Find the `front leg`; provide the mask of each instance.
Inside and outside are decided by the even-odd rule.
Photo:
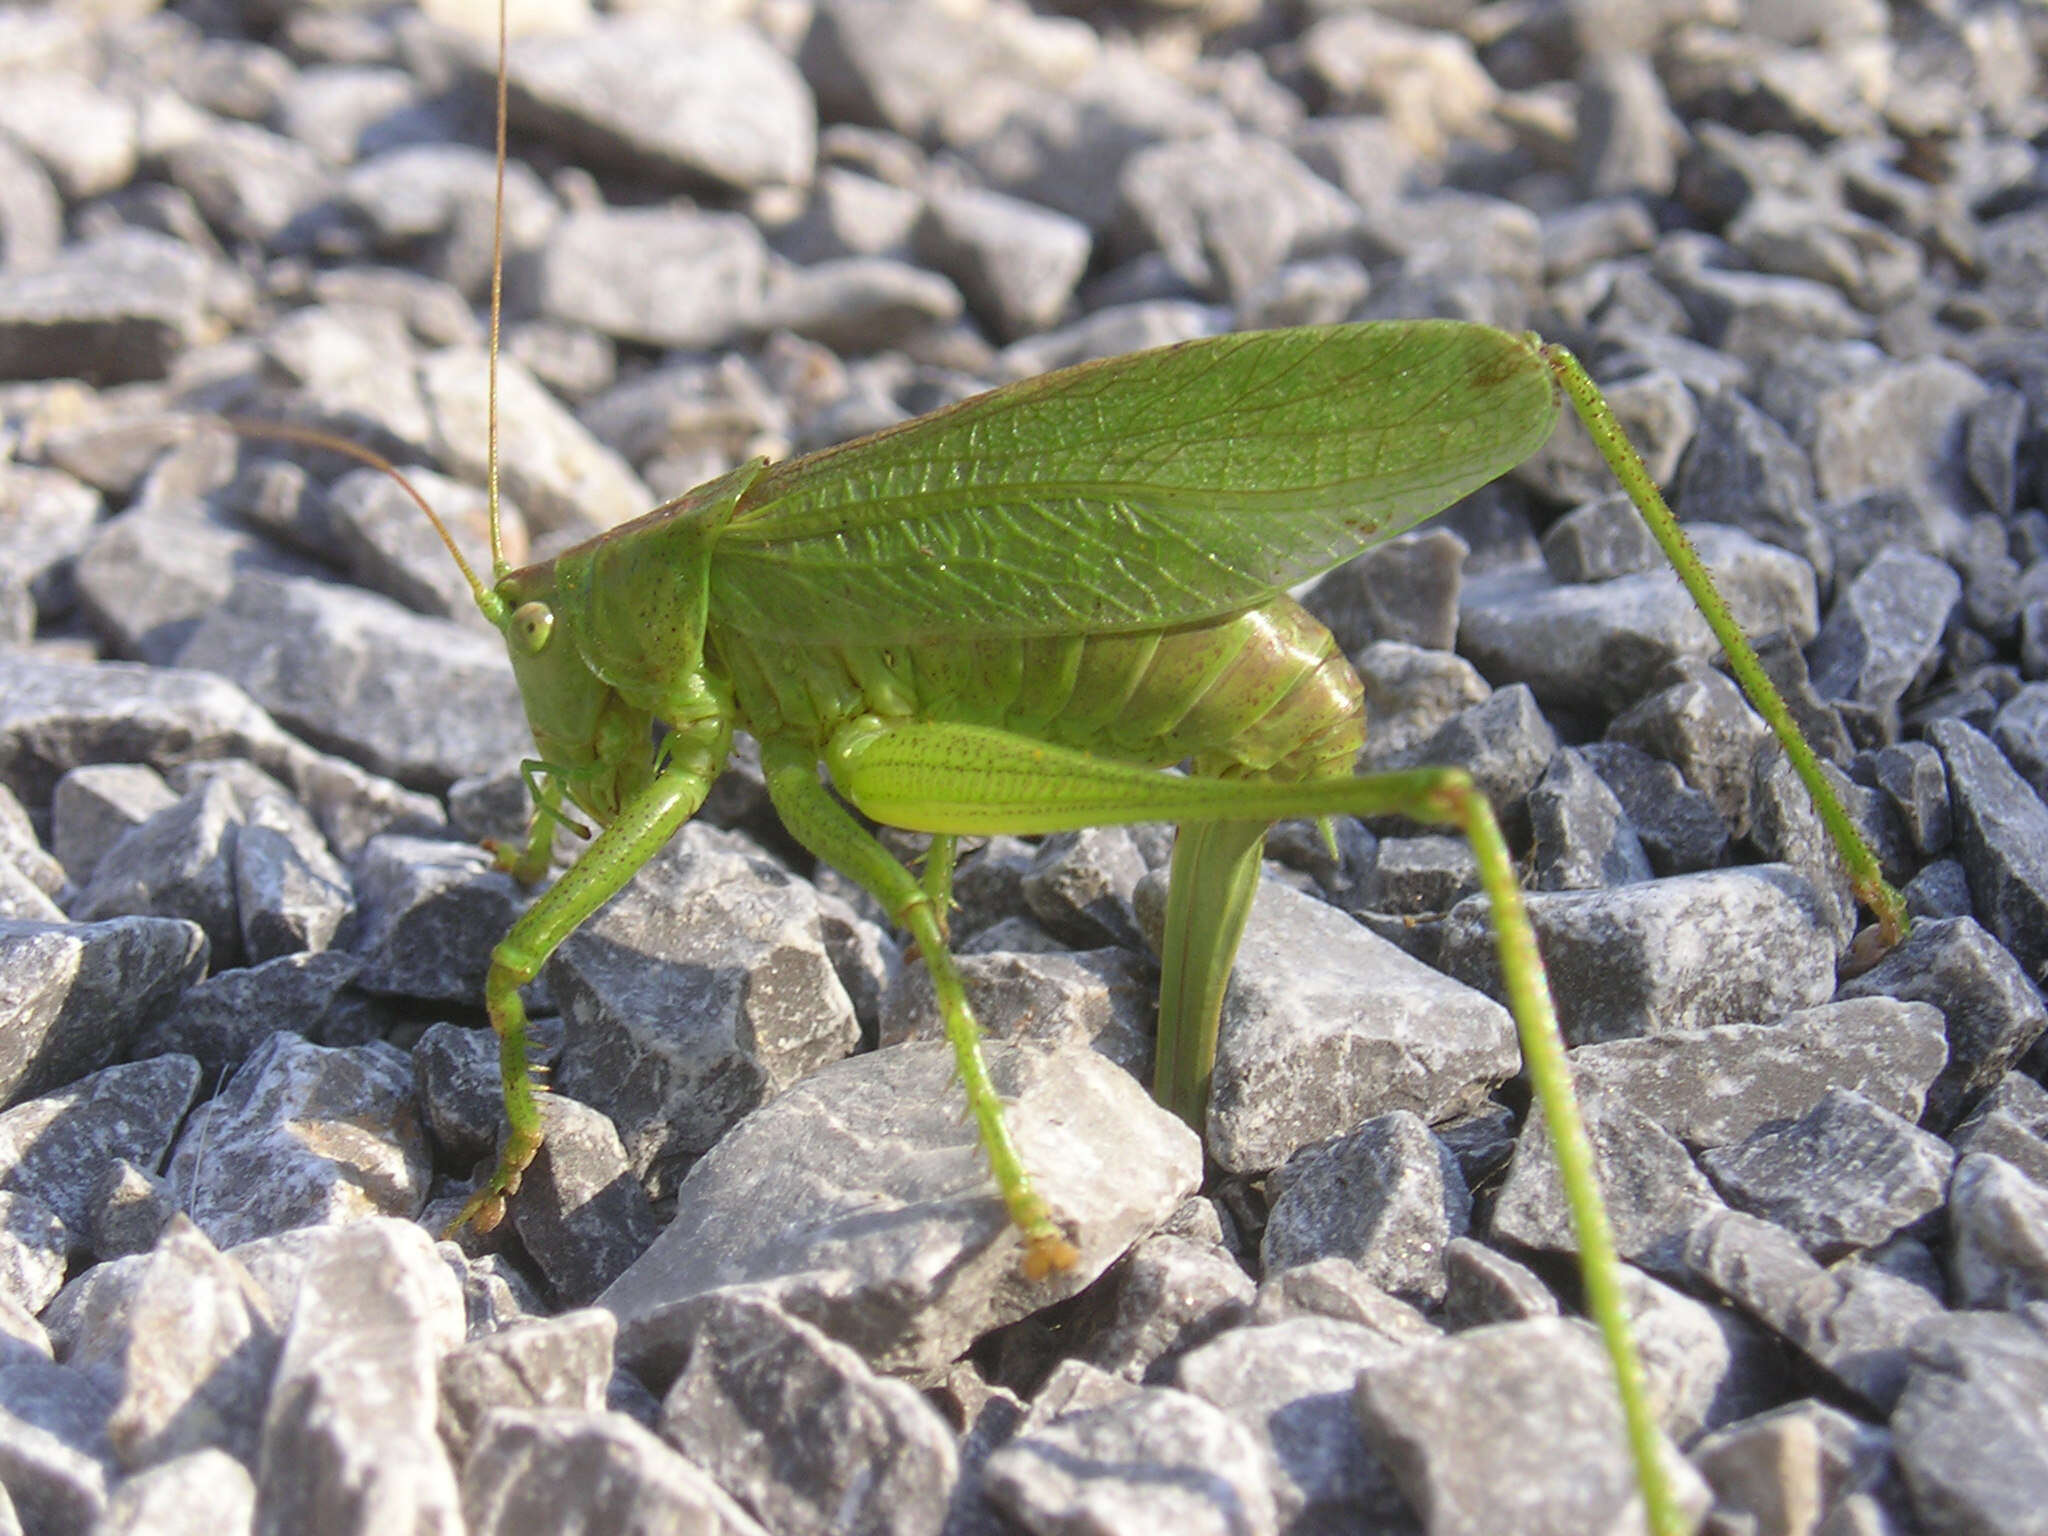
[[[444,1235],[451,1235],[468,1223],[481,1234],[496,1227],[541,1143],[542,1133],[527,1042],[527,1018],[517,990],[534,979],[553,950],[629,881],[702,805],[712,783],[708,776],[669,767],[634,797],[551,887],[530,907],[493,951],[485,988],[486,1009],[498,1039],[507,1131],[494,1171],[463,1207]]]

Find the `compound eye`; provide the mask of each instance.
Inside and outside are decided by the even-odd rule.
[[[536,656],[544,649],[551,635],[554,624],[554,614],[547,604],[538,600],[527,602],[519,606],[512,615],[512,632],[522,650]]]

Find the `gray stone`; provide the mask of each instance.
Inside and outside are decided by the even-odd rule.
[[[1990,734],[2008,759],[2039,795],[2048,798],[2048,683],[2031,683],[2021,689],[2001,707]]]
[[[375,1221],[351,1224],[305,1271],[287,1329],[265,1417],[257,1468],[259,1536],[346,1528],[373,1515],[405,1529],[455,1536],[462,1528],[454,1469],[435,1431],[438,1361],[463,1342],[461,1291],[424,1232],[404,1222]]]
[[[1898,1461],[1916,1515],[1928,1529],[2020,1535],[2041,1526],[2040,1488],[2048,1485],[2048,1436],[2040,1421],[2039,1405],[2048,1398],[2048,1346],[2034,1309],[2021,1316],[1967,1312],[1947,1319],[1917,1345],[1911,1377],[1891,1419]]]
[[[678,1218],[600,1301],[621,1317],[621,1354],[630,1361],[663,1354],[666,1314],[715,1286],[774,1281],[785,1305],[886,1368],[950,1361],[974,1338],[1081,1288],[1192,1193],[1199,1177],[1199,1144],[1179,1121],[1156,1107],[1129,1076],[1090,1050],[1001,1047],[987,1053],[1013,1136],[1041,1194],[1076,1235],[1082,1255],[1073,1269],[1034,1283],[1018,1272],[1016,1233],[993,1193],[973,1126],[963,1118],[949,1050],[937,1045],[910,1044],[832,1064],[754,1112],[696,1164],[678,1190]]]
[[[1166,1378],[1178,1357],[1246,1319],[1256,1291],[1252,1281],[1224,1249],[1161,1232],[1135,1245],[1116,1272],[1109,1315],[1086,1353],[1090,1364],[1129,1380],[1157,1382]]]
[[[1498,1250],[1468,1237],[1457,1237],[1445,1246],[1446,1293],[1442,1312],[1447,1331],[1456,1332],[1481,1325],[1560,1315],[1557,1297],[1534,1271]]]
[[[277,1326],[265,1296],[241,1265],[221,1254],[191,1222],[176,1216],[147,1255],[137,1258],[125,1302],[102,1313],[87,1301],[68,1358],[75,1369],[96,1371],[118,1386],[106,1429],[121,1467],[131,1472],[206,1448],[222,1449],[244,1464],[254,1458],[279,1345]]]
[[[545,973],[565,1016],[566,1036],[558,1086],[571,1097],[606,1106],[623,1139],[631,1169],[660,1195],[672,1187],[686,1161],[706,1152],[740,1118],[816,1069],[853,1051],[859,1040],[858,1022],[824,944],[816,894],[742,836],[692,824],[640,869],[624,892],[562,945]]]
[[[1601,388],[1623,429],[1638,449],[1655,483],[1669,485],[1696,430],[1699,412],[1691,392],[1676,374],[1654,367],[1633,376],[1601,379]],[[1514,477],[1549,499],[1575,505],[1607,494],[1614,486],[1612,471],[1588,435],[1559,432],[1513,471]]]
[[[1648,1268],[1670,1272],[1693,1229],[1720,1210],[1723,1203],[1679,1142],[1615,1093],[1581,1093],[1580,1105],[1617,1250],[1623,1258]],[[1545,1122],[1539,1110],[1527,1118],[1505,1181],[1495,1198],[1488,1233],[1492,1240],[1538,1251],[1576,1253],[1578,1245]]]
[[[428,617],[452,619],[474,627],[485,625],[469,585],[447,554],[438,534],[404,490],[389,476],[366,467],[343,476],[330,487],[326,498],[327,522],[336,554],[357,584],[373,589]],[[475,569],[489,566],[485,497],[478,489],[415,466],[406,476],[436,510]],[[501,502],[501,535],[509,559],[522,564],[527,547],[526,525],[518,508]]]
[[[1458,601],[1467,547],[1457,535],[1445,529],[1430,529],[1398,537],[1369,549],[1327,573],[1303,600],[1308,610],[1328,627],[1347,656],[1358,657],[1376,642],[1390,642],[1448,652],[1456,639]]]
[[[0,109],[0,131],[41,159],[67,199],[79,201],[109,192],[125,184],[134,172],[137,154],[136,110],[122,97],[68,71],[39,69],[15,73],[5,107]]]
[[[1559,518],[1546,529],[1539,544],[1544,562],[1551,575],[1560,583],[1591,583],[1660,570],[1664,558],[1648,525],[1625,493],[1616,492],[1593,497]]]
[[[986,1038],[1087,1043],[1143,1081],[1149,1081],[1157,1002],[1152,968],[1129,950],[1108,948],[1080,952],[1024,953],[1000,950],[959,955],[958,964],[972,1010]],[[910,1039],[940,1039],[944,1032],[927,968],[916,964],[902,966],[881,1003],[879,1041],[884,1047]]]
[[[766,244],[750,222],[733,214],[648,208],[595,210],[572,214],[558,225],[539,259],[536,276],[538,304],[544,314],[564,322],[583,325],[620,340],[659,347],[702,347],[729,344],[761,320],[767,272]],[[688,281],[676,281],[671,274],[689,272]]]
[[[1412,766],[1453,766],[1465,769],[1492,806],[1512,844],[1523,840],[1528,822],[1527,798],[1558,750],[1558,740],[1528,687],[1512,683],[1450,719],[1414,751]]]
[[[462,1468],[462,1510],[472,1536],[528,1536],[571,1529],[582,1523],[626,1536],[651,1536],[670,1531],[716,1536],[763,1536],[763,1529],[703,1471],[662,1443],[654,1434],[621,1414],[507,1407],[489,1413]]]
[[[609,17],[575,35],[519,38],[508,51],[508,80],[515,123],[558,141],[589,162],[690,185],[707,183],[744,190],[765,186],[802,186],[810,181],[816,144],[816,111],[808,88],[789,60],[751,27],[685,25],[681,18],[652,12]]]
[[[2007,1072],[1949,1137],[1958,1154],[1983,1153],[1995,1155],[2042,1186],[2048,1188],[2048,1088],[2018,1071]]]
[[[1538,1319],[1475,1329],[1366,1367],[1359,1378],[1353,1405],[1367,1442],[1384,1462],[1429,1530],[1442,1536],[1510,1529],[1532,1535],[1623,1531],[1641,1522],[1639,1495],[1608,1362],[1590,1325],[1568,1319]],[[1704,1510],[1707,1490],[1667,1445],[1663,1449],[1681,1509]]]
[[[1694,663],[1685,678],[1641,700],[1610,723],[1606,740],[1627,743],[1678,768],[1689,784],[1707,796],[1725,825],[1738,837],[1747,830],[1757,750],[1770,736],[1769,728],[1751,708],[1739,687],[1723,674]]]
[[[1324,1146],[1299,1150],[1267,1180],[1271,1210],[1260,1248],[1263,1267],[1268,1274],[1332,1255],[1351,1258],[1370,1280],[1399,1298],[1420,1304],[1442,1303],[1445,1289],[1444,1247],[1464,1234],[1470,1222],[1471,1199],[1455,1159],[1413,1112],[1398,1111],[1368,1120],[1356,1130]]]
[[[429,1172],[427,1148],[411,1102],[411,1075],[404,1055],[381,1041],[350,1048],[319,1047],[287,1032],[270,1036],[220,1094],[189,1121],[174,1153],[168,1175],[195,1222],[223,1248],[309,1223],[358,1221],[373,1215],[413,1218],[424,1202]]]
[[[1432,651],[1401,641],[1376,641],[1352,658],[1364,682],[1367,731],[1364,765],[1369,771],[1403,765],[1421,743],[1462,710],[1483,702],[1490,694],[1489,686],[1468,661],[1446,652]]]
[[[1815,492],[1812,469],[1806,456],[1771,418],[1735,390],[1717,390],[1706,395],[1700,406],[1700,425],[1674,489],[1673,500],[1688,521],[1732,525],[1805,558],[1824,581],[1833,572],[1833,553],[1814,514]]]
[[[1281,146],[1260,137],[1223,133],[1192,140],[1166,142],[1138,151],[1124,164],[1119,181],[1120,208],[1113,235],[1126,251],[1161,249],[1181,277],[1205,296],[1240,301],[1289,259],[1337,249],[1357,227],[1360,212],[1349,199],[1311,172]]]
[[[1648,854],[1615,794],[1578,751],[1562,747],[1528,797],[1535,869],[1532,888],[1547,890],[1594,889],[1630,884],[1654,878]]]
[[[181,650],[178,665],[216,672],[241,684],[282,722],[390,777],[436,788],[520,754],[528,745],[524,716],[500,645],[465,628],[415,615],[378,596],[307,581],[252,573],[237,582],[223,605],[204,618]]]
[[[0,273],[32,270],[46,265],[57,257],[63,238],[63,206],[52,183],[39,162],[10,141],[0,144]]]
[[[1526,905],[1543,949],[1566,1040],[1583,1044],[1776,1016],[1825,1001],[1834,989],[1834,943],[1817,924],[1810,887],[1783,866],[1764,865],[1637,883],[1607,891],[1529,892]],[[1476,897],[1453,910],[1446,922],[1440,963],[1454,976],[1498,994],[1498,963],[1487,905]]]
[[[1639,699],[1669,664],[1687,657],[1710,659],[1719,648],[1675,577],[1667,571],[1630,575],[1595,585],[1560,585],[1533,562],[1467,576],[1460,603],[1460,648],[1496,686],[1526,681],[1545,705],[1611,713]],[[1803,640],[1818,630],[1812,571],[1804,561],[1733,529],[1701,524],[1690,530],[1700,553],[1746,633],[1788,627]]]
[[[1140,941],[1139,926],[1132,907],[1134,889],[1148,867],[1130,828],[1114,826],[1057,834],[1042,841],[1022,882],[1022,896],[1032,915],[1053,935],[1079,948],[1095,948],[1107,944],[1135,948]]]
[[[1362,1366],[1399,1355],[1405,1346],[1368,1327],[1324,1317],[1302,1316],[1258,1326],[1234,1329],[1180,1360],[1175,1384],[1236,1418],[1264,1446],[1280,1528],[1295,1531],[1366,1529],[1393,1534],[1420,1529],[1384,1467],[1365,1449],[1352,1414],[1351,1389]]]
[[[336,200],[362,229],[372,250],[407,255],[413,265],[471,295],[488,284],[493,201],[496,179],[494,156],[479,144],[402,143],[360,162],[341,179]],[[507,250],[523,253],[542,243],[560,212],[550,191],[522,161],[508,163],[505,180],[505,225]]]
[[[255,1527],[256,1485],[247,1467],[223,1450],[205,1448],[165,1461],[126,1478],[113,1489],[98,1523],[93,1528],[94,1536],[247,1536]]]
[[[487,1420],[497,1413],[539,1410],[581,1410],[592,1415],[602,1410],[612,1372],[616,1319],[601,1309],[587,1309],[516,1323],[468,1343],[441,1358],[439,1365],[439,1423],[441,1436],[458,1462],[465,1462],[476,1442],[488,1436]]]
[[[952,1435],[931,1405],[905,1383],[876,1375],[858,1354],[758,1296],[726,1291],[702,1297],[689,1306],[688,1363],[664,1399],[659,1433],[771,1529],[794,1536],[849,1530],[934,1536],[940,1530],[958,1468]]]
[[[1480,889],[1481,881],[1477,859],[1469,843],[1460,836],[1428,835],[1381,838],[1368,873],[1358,894],[1358,903],[1372,912],[1419,916],[1442,914]]]
[[[1220,1041],[1208,1112],[1208,1152],[1222,1167],[1257,1172],[1280,1165],[1296,1148],[1348,1131],[1368,1115],[1406,1108],[1433,1122],[1475,1107],[1516,1067],[1513,1023],[1504,1009],[1401,952],[1327,904],[1270,881],[1261,883],[1223,1005]]]
[[[113,1159],[124,1158],[149,1169],[158,1166],[191,1102],[200,1078],[199,1064],[188,1057],[170,1056],[152,1061],[118,1065],[79,1076],[64,1087],[0,1111],[0,1189],[28,1195],[52,1209],[76,1238],[90,1229],[92,1192],[97,1174]]]
[[[239,307],[232,286],[203,252],[145,230],[127,229],[72,246],[55,261],[36,270],[0,275],[0,378],[78,377],[100,385],[163,377],[174,361],[190,348],[219,337],[224,311]]]
[[[93,1257],[100,1262],[149,1251],[178,1209],[166,1181],[122,1157],[105,1166],[94,1183],[89,1240]]]
[[[1320,1317],[1363,1326],[1393,1342],[1401,1344],[1429,1341],[1440,1332],[1417,1308],[1394,1297],[1368,1279],[1363,1269],[1348,1259],[1333,1257],[1314,1261],[1262,1277],[1251,1321],[1258,1326],[1297,1317]],[[1454,1239],[1446,1253],[1470,1239]]]
[[[16,1359],[0,1365],[0,1484],[10,1495],[9,1512],[28,1536],[62,1536],[68,1532],[89,1530],[103,1509],[115,1472],[104,1426],[110,1406],[108,1389],[89,1375],[41,1359]]]
[[[958,285],[968,304],[999,341],[1008,342],[1046,330],[1061,319],[1088,264],[1093,239],[1086,225],[1065,215],[998,193],[974,188],[940,189],[927,198],[912,239],[919,255]]]
[[[1808,656],[1814,687],[1824,698],[1890,709],[1935,661],[1937,648],[1950,613],[1962,596],[1962,582],[1946,563],[1908,550],[1886,551],[1862,570],[1839,597]]]
[[[234,966],[244,959],[233,865],[238,808],[232,791],[224,783],[214,782],[193,790],[127,832],[95,862],[92,879],[72,902],[72,916],[87,923],[129,915],[184,919],[197,925],[207,936],[210,961],[217,966]]]
[[[1949,847],[1953,833],[1946,776],[1939,753],[1925,742],[1900,742],[1882,748],[1872,759],[1872,776],[1898,818],[1910,847],[1923,856],[1939,855]]]
[[[1963,366],[1944,357],[1932,356],[1881,366],[1824,392],[1815,400],[1812,451],[1818,494],[1827,502],[1878,489],[1902,490],[1927,507],[1952,509],[1938,515],[1953,525],[1956,509],[1973,505],[1963,450],[1969,416],[1989,392],[1987,385]]]
[[[1927,731],[1947,766],[1955,815],[1957,852],[1967,872],[1976,915],[2038,985],[2048,978],[2048,808],[1987,739],[1961,722],[1936,720]]]
[[[1758,1130],[1744,1141],[1703,1152],[1700,1162],[1729,1204],[1784,1226],[1824,1263],[1884,1242],[1942,1206],[1955,1158],[1945,1142],[1851,1090],[1834,1087],[1800,1119]]]
[[[1733,1519],[1748,1518],[1758,1530],[1816,1530],[1823,1512],[1833,1510],[1862,1483],[1874,1482],[1882,1473],[1886,1452],[1884,1432],[1810,1398],[1723,1428],[1693,1447],[1692,1459],[1714,1489],[1717,1508]]]
[[[1275,1536],[1279,1526],[1267,1455],[1258,1438],[1235,1419],[1198,1398],[1166,1388],[1144,1388],[1113,1403],[1070,1414],[1020,1435],[988,1458],[983,1475],[988,1497],[1006,1517],[1028,1531],[1167,1529],[1196,1536]]]
[[[1860,995],[1787,1014],[1769,1022],[1737,1023],[1588,1045],[1570,1055],[1575,1080],[1589,1094],[1611,1090],[1694,1151],[1741,1142],[1765,1126],[1795,1120],[1810,1112],[1832,1086],[1851,1088],[1879,1106],[1911,1121],[1919,1119],[1929,1088],[1946,1057],[1940,1012],[1924,1002]]]
[[[2048,1189],[1999,1157],[1973,1152],[1958,1159],[1948,1191],[1949,1275],[1957,1307],[2019,1311],[2029,1303],[2048,1301]]]
[[[1788,1231],[1741,1212],[1723,1211],[1702,1222],[1685,1243],[1683,1273],[1717,1293],[1792,1346],[1834,1381],[1880,1413],[1888,1413],[1907,1382],[1907,1346],[1919,1327],[1942,1312],[1941,1304],[1917,1285],[1868,1265],[1845,1265],[1831,1271],[1820,1266]]]
[[[332,189],[329,170],[312,150],[296,141],[250,123],[214,122],[175,147],[166,158],[171,182],[188,194],[212,226],[236,241],[275,249],[288,247],[305,238],[296,226],[328,199]]]
[[[29,1313],[39,1313],[56,1296],[64,1282],[67,1251],[72,1244],[59,1216],[40,1200],[22,1193],[0,1188],[0,1293]]]

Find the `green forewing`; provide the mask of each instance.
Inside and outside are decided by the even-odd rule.
[[[963,635],[1099,633],[1194,621],[1248,606],[1411,526],[1512,467],[1545,441],[1558,412],[1549,368],[1529,340],[1475,325],[1425,320],[1227,335],[1076,367],[1004,388],[867,438],[770,468],[751,486],[717,544],[711,572],[713,621],[751,633],[811,641],[897,641]]]

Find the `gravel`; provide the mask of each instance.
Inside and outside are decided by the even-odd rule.
[[[490,949],[531,898],[469,840],[518,833],[525,731],[509,668],[411,506],[355,463],[206,426],[253,414],[344,435],[415,470],[478,560],[492,48],[421,9],[140,2],[0,11],[0,1522],[0,1532],[523,1532],[1621,1532],[1641,1529],[1605,1363],[1582,1320],[1545,1126],[1529,1113],[1468,853],[1399,821],[1278,830],[1225,1012],[1207,1149],[1146,1096],[1166,829],[991,840],[961,865],[953,927],[1023,1157],[1080,1232],[1074,1271],[1027,1283],[957,1094],[925,975],[864,893],[793,846],[741,751],[706,811],[527,990],[550,1139],[500,1232],[437,1243],[496,1135],[495,1053],[478,1003]],[[2048,595],[2048,22],[2029,0],[1760,6],[1540,4],[1026,6],[1022,0],[845,0],[682,7],[537,4],[512,50],[504,464],[512,551],[543,558],[760,454],[812,450],[1057,365],[1238,328],[1431,315],[1479,320],[1568,342],[1599,377],[1919,918],[1909,942],[1852,976],[1844,908],[1782,763],[1576,427],[1432,525],[1331,571],[1302,596],[1365,673],[1372,767],[1462,764],[1495,796],[1532,890],[1682,1502],[1724,1533],[2042,1536],[2048,1480]]]

